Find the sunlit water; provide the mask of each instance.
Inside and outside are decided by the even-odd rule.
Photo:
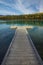
[[[33,28],[29,29],[28,28],[28,33],[29,33],[32,40],[39,54],[43,61],[43,26],[33,26]]]
[[[8,28],[11,26],[7,24],[0,24],[0,65],[6,53],[9,46],[14,35],[15,34],[15,30],[13,29]]]

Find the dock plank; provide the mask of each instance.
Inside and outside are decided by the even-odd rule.
[[[24,28],[19,28],[21,27],[17,28],[16,33],[15,40],[13,40],[12,47],[11,45],[10,51],[8,55],[4,65],[40,65],[40,64],[37,58],[33,48],[32,47],[30,41],[27,36],[26,29]]]

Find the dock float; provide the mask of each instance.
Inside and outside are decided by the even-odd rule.
[[[7,53],[5,56],[5,57],[1,65],[41,65],[39,61],[33,48],[30,42],[30,38],[29,40],[27,36],[27,31],[25,27],[24,28],[22,27],[17,27],[15,35],[12,41]]]

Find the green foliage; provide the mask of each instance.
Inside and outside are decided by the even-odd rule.
[[[37,20],[43,20],[43,13],[36,13],[38,14],[34,14],[24,15],[10,15],[4,16],[0,16],[0,20],[23,20],[21,21],[26,20],[26,21],[30,20],[34,21],[34,19]]]

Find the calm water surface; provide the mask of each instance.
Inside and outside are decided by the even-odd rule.
[[[14,22],[10,23],[10,22],[7,22],[3,24],[3,23],[0,24],[0,65],[4,57],[4,56],[10,44],[11,41],[15,33],[15,30],[13,29],[8,28],[10,27],[11,25],[18,25],[19,26],[21,25],[21,26],[24,26],[23,22],[22,23],[20,21],[18,23],[16,23],[16,20],[15,23]],[[39,55],[40,55],[43,61],[43,26],[40,26],[40,24],[42,25],[43,24],[38,22],[38,23],[33,22],[31,23],[30,21],[29,23],[25,22],[25,25],[33,25],[33,28],[30,29],[28,29],[28,33],[30,34],[30,36],[36,48],[37,48],[37,51],[38,51]],[[19,24],[19,23],[21,23]],[[3,21],[2,21],[3,22]],[[16,24],[15,23],[16,23]],[[27,23],[27,24],[26,24]],[[34,26],[35,25],[35,26]],[[37,25],[37,26],[36,26]]]
[[[38,52],[42,59],[43,61],[43,26],[33,26],[33,28],[29,29],[28,28],[28,33],[29,33],[32,40]]]
[[[15,30],[13,29],[8,28],[11,26],[7,24],[0,24],[0,65],[2,61],[8,48],[14,35],[15,34]]]

